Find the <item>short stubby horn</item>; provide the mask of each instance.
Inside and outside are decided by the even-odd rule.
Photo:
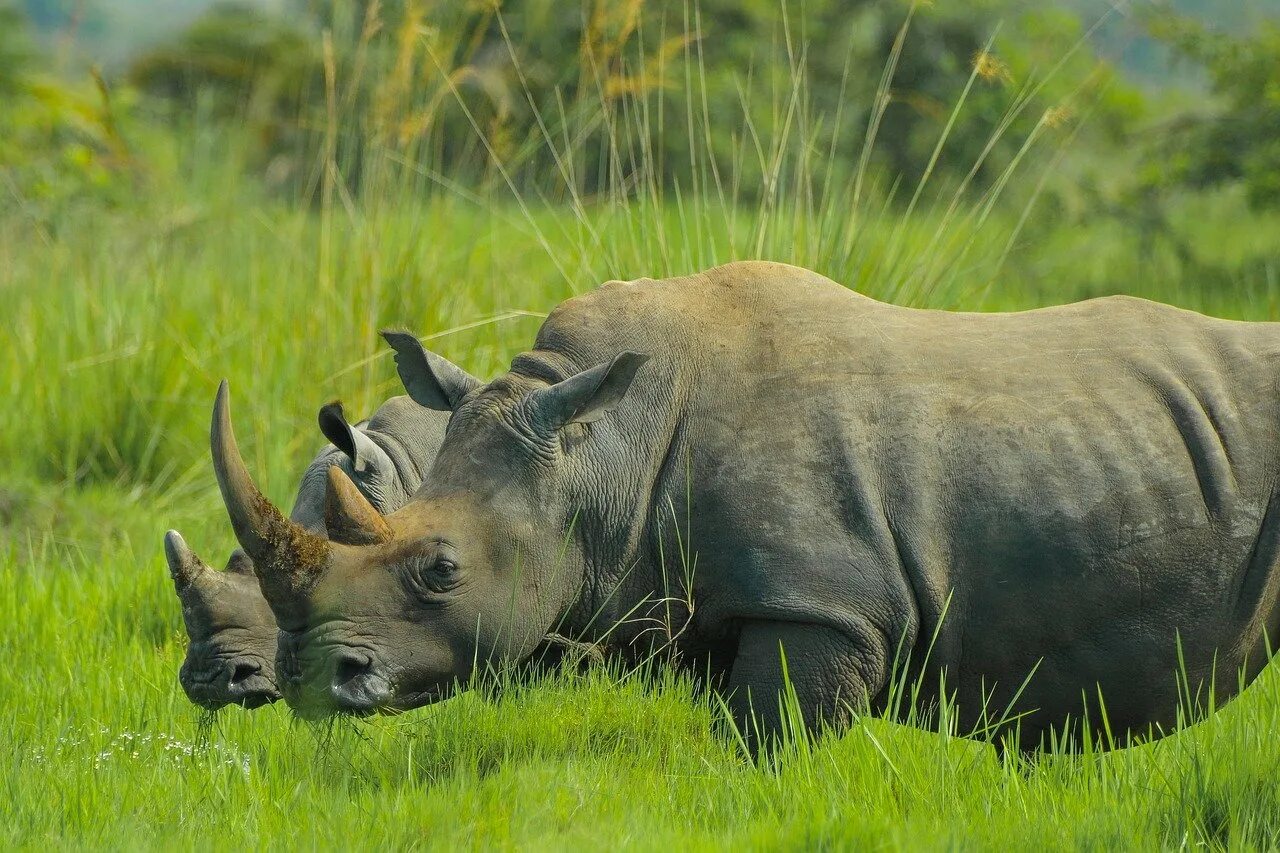
[[[377,509],[372,506],[342,469],[336,465],[331,465],[328,470],[325,505],[325,522],[330,540],[349,545],[371,545],[384,543],[392,538],[391,530]]]
[[[230,421],[228,382],[224,379],[219,387],[211,424],[211,447],[214,467],[223,498],[237,539],[252,561],[263,593],[281,623],[295,621],[304,606],[303,598],[325,566],[330,543],[287,518],[263,496],[251,479],[239,451]]]
[[[211,572],[210,568],[192,551],[183,538],[176,530],[168,530],[164,537],[164,547],[170,575],[178,592],[182,592],[201,576]]]

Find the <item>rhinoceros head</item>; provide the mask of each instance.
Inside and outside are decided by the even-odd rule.
[[[211,709],[233,704],[252,707],[280,698],[276,687],[277,623],[261,592],[251,559],[241,550],[234,551],[224,572],[211,571],[187,546],[182,537],[172,530],[164,539],[169,566],[182,607],[189,640],[187,657],[178,678],[192,702]],[[363,494],[380,510],[394,510],[408,502],[442,439],[445,415],[423,409],[405,396],[386,401],[369,421],[350,425],[339,402],[329,403],[319,411],[319,426],[332,444],[321,451],[304,474],[290,518],[308,530],[323,534],[327,471],[335,464],[347,472]]]
[[[251,709],[280,699],[276,686],[275,661],[277,649],[277,625],[261,593],[249,558],[243,551],[235,550],[222,573],[209,568],[187,545],[179,533],[171,530],[164,537],[167,564],[182,606],[183,619],[189,639],[186,655],[178,678],[191,702],[212,710],[232,703]]]
[[[575,469],[568,427],[597,419],[620,401],[645,357],[630,352],[553,384],[510,373],[487,386],[421,346],[411,334],[387,333],[409,395],[423,407],[453,412],[443,444],[422,488],[410,503],[388,516],[377,512],[340,468],[330,468],[325,503],[326,540],[289,522],[253,487],[232,436],[225,383],[219,391],[212,430],[214,465],[238,539],[255,561],[261,586],[281,628],[278,668],[284,698],[304,716],[403,710],[441,699],[478,668],[526,658],[579,594],[587,562],[572,532]]]

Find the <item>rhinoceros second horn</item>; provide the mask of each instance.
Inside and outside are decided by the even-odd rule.
[[[392,538],[391,530],[378,511],[361,493],[342,468],[332,464],[328,470],[325,504],[325,526],[332,541],[350,545],[365,545],[378,544],[388,541]]]

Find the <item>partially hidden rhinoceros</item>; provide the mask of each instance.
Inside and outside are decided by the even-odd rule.
[[[176,530],[165,534],[166,557],[182,610],[189,645],[178,679],[191,702],[213,710],[232,703],[253,709],[280,697],[275,665],[278,629],[274,617],[261,592],[252,561],[241,549],[233,552],[224,571],[212,570],[189,548]],[[319,427],[330,442],[306,468],[290,519],[308,530],[324,536],[324,501],[327,470],[334,464],[343,470],[367,500],[381,512],[391,512],[405,504],[417,490],[443,439],[447,415],[418,405],[403,395],[388,400],[366,421],[350,425],[339,402],[330,403],[319,410]]]
[[[608,283],[557,308],[507,373],[485,385],[403,334],[388,334],[406,390],[423,407],[452,413],[438,456],[417,495],[398,511],[384,516],[339,469],[330,469],[326,497],[327,538],[285,518],[255,488],[235,445],[225,382],[215,404],[211,448],[226,507],[284,631],[281,650],[302,672],[285,698],[311,714],[407,709],[443,698],[478,664],[525,657],[548,629],[633,647],[675,645],[684,664],[710,675],[740,723],[763,743],[789,726],[779,702],[790,686],[806,730],[843,724],[855,709],[887,710],[898,684],[918,684],[921,703],[953,698],[958,729],[1034,749],[1051,731],[1071,738],[1092,731],[1108,746],[1166,732],[1178,719],[1180,695],[1230,697],[1266,664],[1265,635],[1280,636],[1280,325],[1224,321],[1138,299],[1115,297],[1014,314],[954,313],[883,305],[802,268],[748,261],[681,278]]]

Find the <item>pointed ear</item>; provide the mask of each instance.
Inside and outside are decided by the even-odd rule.
[[[445,359],[426,350],[416,336],[406,332],[384,330],[381,335],[393,349],[398,373],[409,396],[420,405],[426,408],[444,411],[451,411],[456,408],[467,393],[481,384],[479,380]]]
[[[647,355],[631,352],[623,352],[607,363],[600,364],[547,388],[533,392],[530,396],[529,404],[536,423],[547,432],[557,430],[570,423],[590,423],[600,418],[614,408],[622,399],[631,385],[638,370],[648,359]]]
[[[391,530],[379,512],[371,505],[341,468],[335,465],[329,467],[324,512],[326,528],[330,541],[351,545],[369,545],[385,543],[392,538]]]
[[[324,436],[351,460],[353,470],[363,473],[372,466],[381,466],[386,453],[362,430],[353,426],[347,421],[341,402],[335,401],[322,407],[318,414],[318,424]]]

